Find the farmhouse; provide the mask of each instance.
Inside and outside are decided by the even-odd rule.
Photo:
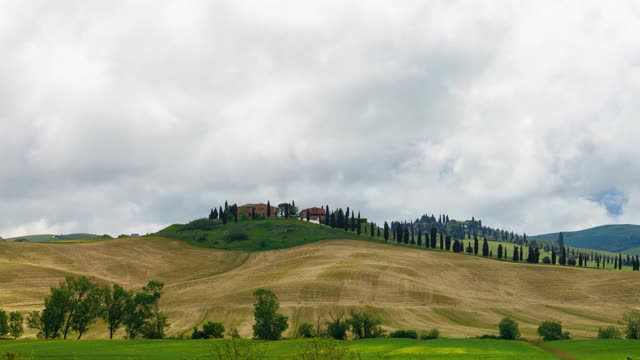
[[[267,216],[267,204],[261,203],[256,204],[246,204],[238,207],[238,214],[240,218],[245,217],[251,219],[256,215],[259,215],[266,218]],[[270,215],[271,219],[276,217],[276,208],[271,205]]]
[[[311,222],[314,222],[319,223],[325,216],[325,209],[321,207],[313,207],[301,211],[299,215],[301,219],[306,220],[307,218],[307,213],[309,214],[309,218]]]

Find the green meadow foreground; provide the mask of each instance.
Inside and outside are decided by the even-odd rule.
[[[20,340],[0,342],[0,354],[7,352],[15,352],[20,358],[37,360],[42,359],[137,359],[213,359],[211,352],[215,343],[221,340],[142,340],[130,341],[118,340],[114,341],[102,340],[68,341]],[[405,339],[369,339],[364,340],[345,342],[353,352],[359,354],[362,359],[440,359],[475,359],[479,358],[502,359],[558,359],[552,353],[525,342],[516,341],[466,339],[449,339],[424,341]],[[301,345],[308,340],[284,340],[273,342],[260,342],[266,345],[267,359],[294,359]],[[618,343],[631,344],[637,343],[628,341]],[[640,351],[639,345],[636,352]]]
[[[540,347],[523,341],[512,341],[485,339],[446,339],[425,341],[406,339],[369,339],[343,342],[353,352],[360,355],[360,359],[380,360],[385,359],[556,359],[617,359],[624,360],[629,357],[635,359],[640,357],[640,341],[618,340],[576,340],[549,342]],[[44,340],[0,341],[0,355],[9,352],[17,353],[19,359],[81,359],[85,360],[118,359],[168,359],[200,360],[214,359],[211,354],[215,344],[221,340],[137,340],[133,341],[117,340],[50,341]],[[303,344],[310,340],[285,340],[273,342],[258,342],[266,347],[266,359],[296,359],[295,355]]]

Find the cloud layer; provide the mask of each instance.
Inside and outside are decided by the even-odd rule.
[[[569,230],[610,223],[636,223],[640,212],[640,145],[636,138],[640,128],[640,6],[633,2],[496,2],[462,1],[345,4],[341,2],[304,3],[297,1],[231,2],[0,2],[0,204],[0,236],[34,233],[87,231],[100,233],[151,232],[171,223],[188,221],[227,200],[237,202],[294,200],[301,205],[350,206],[379,221],[445,212],[456,218],[482,218],[486,224],[529,233]]]

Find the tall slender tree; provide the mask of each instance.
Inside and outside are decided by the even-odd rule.
[[[478,236],[474,236],[474,244],[473,251],[474,255],[478,255],[479,249],[479,241],[477,237]]]
[[[389,239],[389,226],[387,222],[385,220],[383,232],[384,234],[384,240],[386,243]]]
[[[482,252],[482,256],[485,257],[489,256],[489,247],[488,242],[485,236],[483,243]]]

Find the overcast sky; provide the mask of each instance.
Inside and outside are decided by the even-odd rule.
[[[317,205],[350,206],[375,220],[414,219],[424,213],[447,213],[453,218],[480,218],[488,225],[531,234],[583,228],[610,223],[639,223],[640,203],[640,3],[631,1],[378,1],[251,1],[41,1],[0,1],[0,237],[39,233],[95,232],[112,234],[156,231],[169,224],[205,216],[210,208],[225,203],[296,201],[300,207]]]

